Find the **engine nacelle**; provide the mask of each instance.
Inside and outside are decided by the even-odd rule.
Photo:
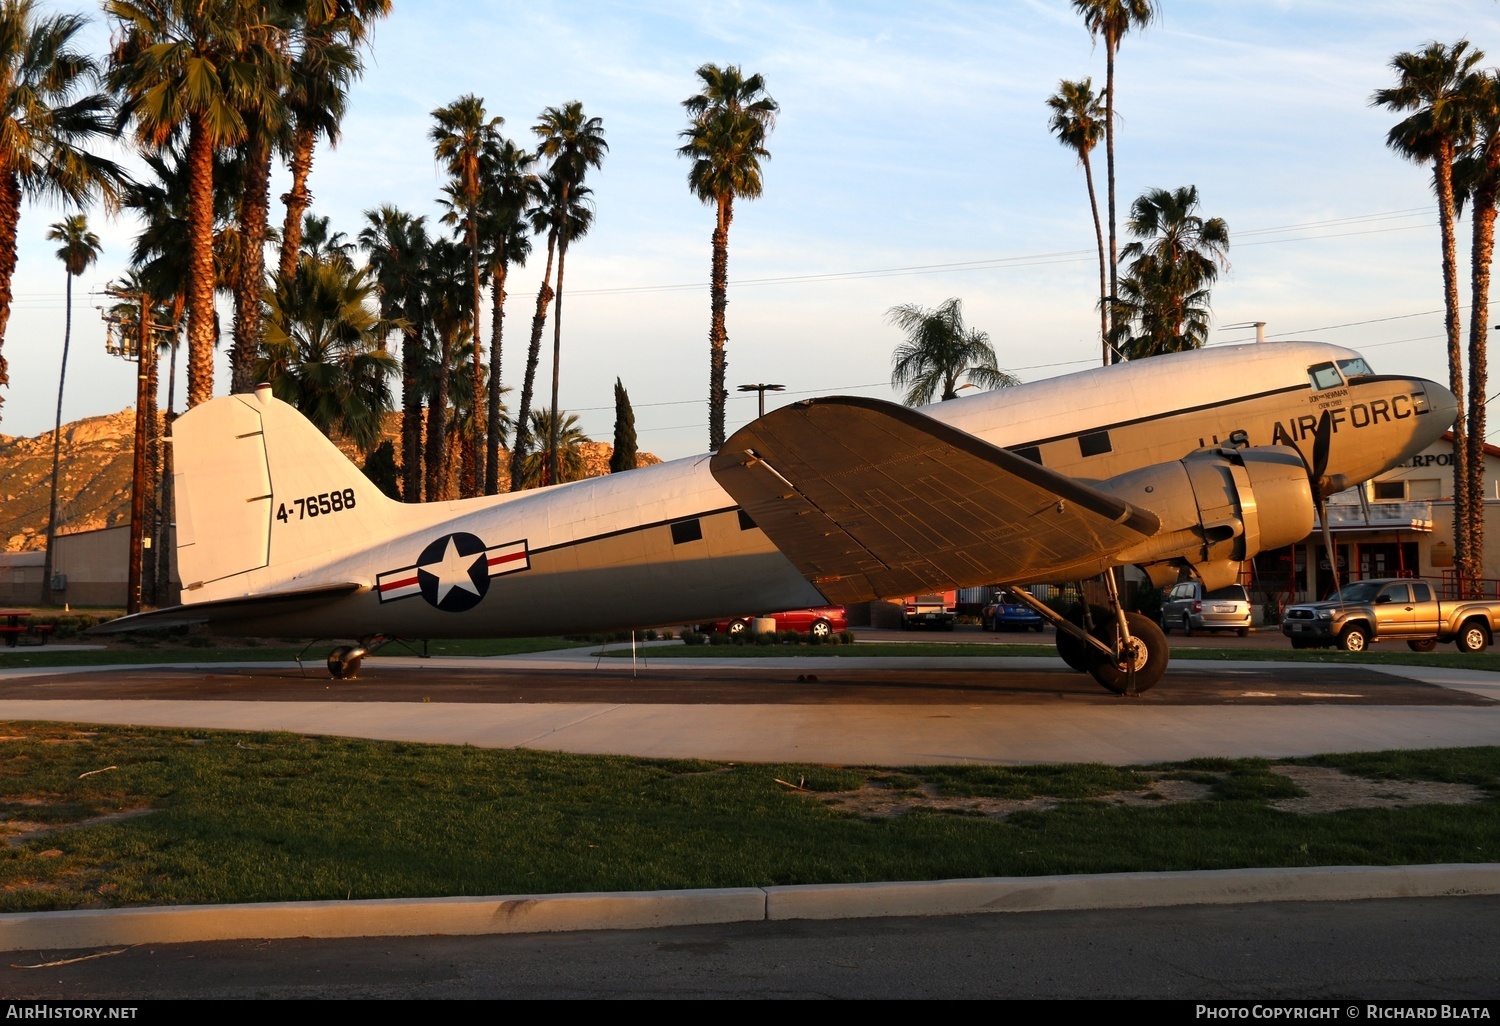
[[[1210,589],[1234,582],[1239,563],[1265,550],[1287,546],[1305,538],[1313,528],[1315,506],[1305,464],[1297,451],[1283,445],[1241,449],[1227,448],[1200,449],[1175,462],[1154,465],[1101,482],[1099,487],[1157,515],[1162,529],[1148,540],[1118,554],[1119,561],[1144,565],[1155,584],[1171,583],[1182,563],[1192,566]]]

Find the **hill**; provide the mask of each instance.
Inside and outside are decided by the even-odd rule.
[[[127,409],[115,414],[82,419],[63,426],[59,490],[62,497],[58,529],[66,534],[128,524],[133,456],[134,410]],[[5,552],[44,550],[52,453],[52,431],[33,437],[0,436],[0,540]],[[612,445],[592,441],[585,446],[586,477],[607,474]],[[400,414],[388,415],[383,436],[399,444]],[[349,445],[339,445],[358,465],[364,458]],[[640,453],[641,466],[662,462],[652,454]]]

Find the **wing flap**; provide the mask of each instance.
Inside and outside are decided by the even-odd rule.
[[[1112,553],[1154,534],[1160,526],[1153,514],[903,406],[859,397],[834,397],[797,403],[769,414],[735,433],[711,462],[712,474],[771,540],[831,602],[848,602],[910,594],[923,590],[1099,572]]]

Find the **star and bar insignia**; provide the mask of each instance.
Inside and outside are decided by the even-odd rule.
[[[457,532],[442,536],[426,546],[414,564],[377,574],[377,591],[380,602],[385,603],[419,595],[432,606],[444,612],[463,612],[476,606],[487,592],[492,577],[529,569],[529,555],[525,539],[489,547],[478,537],[469,533]]]

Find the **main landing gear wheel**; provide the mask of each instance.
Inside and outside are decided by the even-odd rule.
[[[1083,673],[1092,673],[1095,665],[1103,660],[1103,654],[1065,630],[1059,629],[1056,633],[1056,646],[1059,656],[1073,670]],[[1091,605],[1088,610],[1095,632],[1111,615],[1103,606]],[[1079,626],[1084,626],[1083,605],[1076,605],[1065,615],[1068,621]]]
[[[348,680],[357,678],[363,657],[367,654],[365,648],[358,646],[341,646],[332,650],[327,659],[327,667],[332,678],[338,680]]]
[[[1169,647],[1164,634],[1154,621],[1138,613],[1125,613],[1126,625],[1131,637],[1127,655],[1131,663],[1114,663],[1101,656],[1090,672],[1099,683],[1108,690],[1117,694],[1126,694],[1130,687],[1129,668],[1133,663],[1135,693],[1145,692],[1158,683],[1164,673],[1170,657]],[[1101,640],[1113,647],[1116,643],[1118,624],[1106,621],[1101,632]]]

